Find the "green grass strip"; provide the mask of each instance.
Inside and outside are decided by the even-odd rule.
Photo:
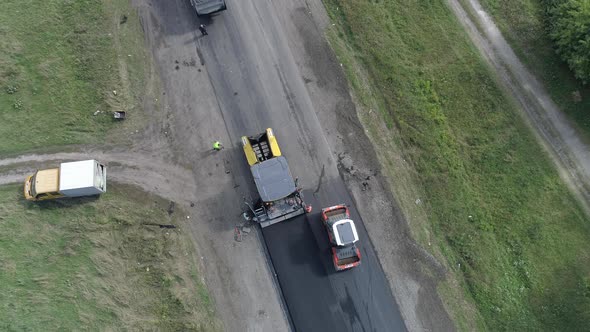
[[[200,280],[196,254],[189,235],[181,229],[161,229],[156,224],[179,224],[165,212],[169,202],[148,196],[133,188],[111,185],[109,191],[98,199],[92,197],[35,203],[25,202],[22,196],[22,185],[0,186],[0,312],[0,331],[116,330],[207,331],[220,329],[208,292]]]
[[[452,273],[459,276],[489,330],[547,330],[548,329],[581,330],[590,318],[590,224],[575,200],[559,177],[551,162],[524,123],[514,105],[503,93],[486,63],[482,60],[444,1],[374,1],[324,0],[336,28],[336,39],[344,41],[348,48],[338,48],[337,53],[346,67],[346,71],[363,107],[379,104],[380,120],[395,134],[405,160],[415,169],[413,180],[419,184],[428,218],[428,228],[433,231]],[[351,63],[356,63],[365,72],[374,103],[367,101],[366,90]],[[376,124],[364,123],[373,129]],[[390,172],[393,178],[401,175]]]

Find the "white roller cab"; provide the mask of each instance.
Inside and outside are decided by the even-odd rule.
[[[350,219],[345,219],[334,222],[331,226],[331,230],[334,235],[335,244],[338,246],[344,246],[351,245],[358,241],[359,239],[354,222]]]

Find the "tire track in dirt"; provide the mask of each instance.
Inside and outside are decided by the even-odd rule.
[[[195,201],[196,185],[191,170],[169,163],[150,155],[124,152],[98,152],[77,153],[33,154],[24,155],[13,158],[0,159],[0,184],[17,183],[24,181],[25,177],[41,167],[55,167],[59,162],[89,159],[97,159],[107,164],[109,172],[107,174],[109,180],[137,186],[148,192],[173,201],[188,204]],[[208,199],[201,194],[198,199]]]
[[[524,112],[525,120],[534,128],[534,132],[540,142],[547,150],[554,161],[561,177],[579,199],[586,212],[590,212],[590,150],[578,134],[573,126],[553,101],[543,86],[521,62],[501,33],[491,18],[483,9],[478,0],[466,0],[467,5],[462,5],[459,0],[447,0],[449,7],[463,26],[471,39],[481,54],[494,69],[503,85],[518,102]]]

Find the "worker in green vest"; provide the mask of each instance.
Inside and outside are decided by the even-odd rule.
[[[224,147],[221,142],[217,141],[216,140],[213,144],[213,148],[215,151],[219,151],[224,148]]]

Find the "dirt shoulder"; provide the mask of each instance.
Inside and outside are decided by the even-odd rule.
[[[134,2],[142,21],[147,45],[151,51],[154,65],[153,70],[159,79],[162,89],[149,103],[157,99],[159,107],[154,111],[154,122],[141,135],[140,145],[136,145],[138,152],[152,156],[159,154],[174,165],[183,165],[190,173],[191,180],[183,184],[175,185],[173,190],[183,196],[191,217],[187,222],[202,258],[205,281],[212,296],[217,311],[226,331],[282,331],[290,330],[272,272],[268,264],[258,229],[254,227],[237,242],[235,236],[235,228],[243,224],[242,212],[244,207],[242,193],[248,182],[236,172],[236,166],[242,164],[232,158],[237,150],[229,136],[221,111],[217,93],[213,89],[201,49],[208,47],[208,40],[201,38],[197,26],[199,20],[188,1],[173,1],[151,0]],[[215,24],[212,20],[223,20],[226,15],[231,15],[231,9],[203,23],[210,26],[210,36]],[[210,146],[215,139],[224,143],[226,149],[214,154]],[[176,184],[174,175],[162,174]],[[180,177],[178,182],[185,182]]]

